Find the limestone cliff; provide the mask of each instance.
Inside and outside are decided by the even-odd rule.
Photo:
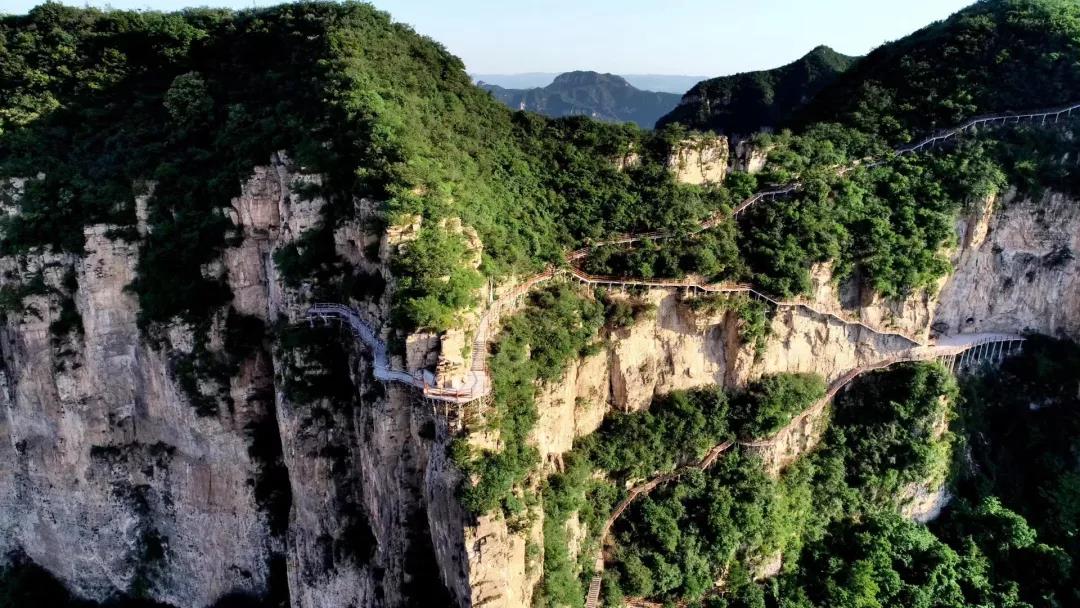
[[[243,361],[230,386],[232,394],[253,397],[235,400],[235,407],[216,418],[199,417],[179,387],[172,368],[185,347],[182,330],[173,344],[159,348],[143,338],[136,324],[137,304],[125,288],[134,276],[137,249],[132,244],[110,238],[107,225],[86,229],[86,255],[80,259],[37,253],[4,260],[4,285],[24,284],[36,272],[43,271],[46,293],[26,299],[26,310],[8,311],[0,335],[3,347],[0,400],[0,461],[0,538],[5,550],[19,549],[86,597],[103,598],[115,591],[146,585],[153,597],[182,606],[203,606],[230,590],[258,590],[267,587],[272,555],[280,549],[250,490],[259,465],[249,454],[250,440],[245,429],[274,415],[263,396],[272,371],[268,360],[258,353]],[[73,297],[84,330],[54,337],[49,325],[58,319],[63,297]],[[73,294],[65,294],[60,277],[73,272],[78,286]]]
[[[934,316],[934,330],[940,333],[953,333],[991,331],[1028,331],[1075,339],[1080,338],[1080,262],[1076,258],[1080,245],[1080,205],[1076,199],[1049,192],[1037,200],[1017,197],[1014,191],[999,198],[990,198],[959,226],[961,246],[954,258],[955,271],[941,290]]]
[[[138,246],[113,227],[99,225],[86,228],[84,256],[36,251],[0,259],[0,288],[20,305],[5,304],[0,336],[0,460],[11,465],[0,467],[0,551],[21,550],[82,595],[96,599],[133,588],[182,608],[206,606],[228,592],[266,593],[274,581],[286,580],[293,607],[410,605],[445,590],[461,606],[515,607],[529,605],[540,559],[530,547],[542,546],[540,509],[520,522],[499,515],[470,520],[453,498],[460,476],[445,453],[452,432],[446,415],[401,386],[378,384],[370,373],[370,356],[344,335],[327,334],[327,345],[338,344],[352,401],[293,402],[283,382],[293,368],[307,363],[265,343],[235,360],[222,386],[202,381],[195,392],[220,406],[215,416],[198,415],[180,368],[197,344],[194,329],[178,321],[150,336],[138,324],[138,302],[127,288],[137,273]],[[637,296],[654,310],[628,327],[608,329],[605,348],[571,365],[562,381],[539,387],[539,419],[531,438],[549,471],[556,470],[575,439],[593,432],[610,410],[637,411],[665,392],[708,385],[738,387],[763,374],[786,371],[817,372],[828,379],[910,346],[902,337],[880,335],[803,307],[782,307],[773,314],[770,339],[761,353],[741,343],[735,313],[697,314],[673,290],[649,290]],[[1080,337],[1080,276],[1074,256],[1080,233],[1080,204],[1057,194],[1035,201],[1008,195],[978,207],[959,223],[954,272],[937,291],[889,303],[833,283],[827,266],[816,269],[812,308],[923,336],[935,332],[1023,330]],[[295,195],[303,183],[317,183],[280,153],[246,183],[229,211],[237,235],[218,263],[204,270],[225,277],[233,293],[231,308],[216,313],[205,347],[223,353],[230,314],[249,315],[269,326],[301,321],[312,285],[289,286],[272,260],[274,254],[320,223],[325,200]],[[409,226],[373,231],[373,202],[357,200],[352,218],[333,228],[337,254],[356,270],[393,282],[386,263],[396,243],[408,238]],[[402,367],[438,366],[449,378],[465,367],[467,331],[446,337],[416,335],[407,339]],[[777,443],[769,458],[777,468],[814,446],[820,434],[820,418],[809,417]],[[383,327],[390,307],[388,293],[350,303]],[[920,513],[930,513],[937,498],[933,488],[912,488]],[[143,234],[152,186],[136,205]],[[284,513],[273,511],[269,490],[287,493]],[[4,183],[3,201],[17,199],[23,181]],[[698,176],[718,175],[688,157]],[[475,242],[467,227],[454,225]]]
[[[723,182],[728,172],[728,164],[729,150],[727,138],[722,136],[697,134],[675,144],[668,159],[668,166],[677,180],[682,183],[699,185],[706,184],[717,184]]]
[[[427,519],[442,514],[424,506],[424,470],[436,420],[404,391],[380,386],[365,371],[366,356],[340,339],[351,355],[356,400],[350,408],[325,400],[298,406],[282,391],[282,355],[261,346],[238,362],[224,389],[229,405],[214,416],[198,415],[177,368],[194,346],[192,331],[179,323],[151,340],[137,325],[138,303],[127,289],[135,275],[139,248],[105,225],[86,229],[86,254],[81,257],[34,253],[2,260],[4,288],[20,294],[35,281],[42,284],[22,300],[26,307],[7,311],[2,328],[3,367],[0,371],[0,459],[11,465],[0,468],[0,551],[21,550],[84,597],[101,599],[137,589],[150,597],[182,607],[204,607],[230,591],[262,594],[286,583],[294,606],[403,605],[410,581],[421,575],[412,552],[431,545]],[[229,211],[240,237],[211,272],[224,274],[233,293],[232,310],[270,323],[300,320],[308,295],[286,286],[272,260],[272,254],[320,222],[323,199],[296,196],[303,183],[318,182],[278,154],[270,165],[257,169]],[[366,202],[357,201],[359,219],[336,229],[337,253],[365,271],[380,269],[362,253],[381,237],[361,230]],[[73,300],[82,330],[55,335],[67,297]],[[208,334],[211,351],[223,348],[225,310]],[[286,492],[285,513],[274,513],[265,494]],[[201,380],[197,392],[217,398],[214,387]],[[385,314],[386,303],[369,303],[368,314]],[[461,549],[461,534],[452,541],[453,551]]]

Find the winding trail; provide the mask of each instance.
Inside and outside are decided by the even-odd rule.
[[[713,447],[700,461],[657,476],[633,486],[615,507],[601,529],[598,555],[595,564],[595,572],[589,588],[600,585],[604,568],[603,547],[607,545],[615,523],[632,503],[650,493],[661,485],[674,480],[693,470],[705,470],[711,467],[721,455],[734,446],[756,449],[772,447],[791,429],[802,424],[807,418],[816,416],[827,407],[839,392],[861,375],[902,363],[935,360],[940,362],[950,369],[976,362],[999,362],[1022,346],[1026,338],[1020,335],[997,333],[952,336],[932,346],[915,347],[899,355],[888,357],[850,370],[831,382],[825,395],[811,406],[794,417],[785,426],[768,437],[763,439],[727,440]],[[587,600],[585,608],[591,608]],[[593,603],[592,608],[599,604]]]
[[[862,374],[904,362],[934,360],[942,361],[950,369],[987,358],[999,360],[1025,340],[1023,336],[1011,334],[966,334],[942,337],[934,342],[925,342],[909,335],[872,326],[858,319],[819,308],[808,302],[780,300],[767,295],[744,283],[702,283],[696,280],[639,279],[590,275],[579,269],[576,265],[598,247],[669,239],[678,236],[693,236],[729,221],[759,202],[774,200],[802,190],[802,182],[796,181],[782,187],[753,194],[730,211],[716,214],[706,219],[690,232],[659,231],[615,236],[567,253],[563,267],[552,266],[531,277],[491,304],[481,316],[473,342],[470,367],[462,383],[441,387],[435,375],[426,370],[414,373],[392,366],[386,344],[372,325],[353,309],[337,303],[316,303],[307,312],[308,321],[338,322],[348,327],[356,339],[372,351],[374,375],[379,381],[400,383],[420,390],[426,399],[462,406],[485,397],[492,391],[487,362],[489,343],[497,331],[502,314],[515,310],[525,295],[540,283],[565,273],[582,284],[597,286],[683,289],[693,293],[745,294],[776,306],[801,308],[819,316],[885,336],[901,338],[912,346],[903,353],[850,370],[832,382],[825,397],[795,417],[782,429],[770,437],[758,440],[726,441],[713,447],[700,461],[654,477],[631,488],[613,510],[602,528],[600,549],[586,599],[586,608],[598,607],[604,566],[603,548],[616,521],[634,501],[691,470],[705,470],[734,445],[750,448],[763,448],[773,445],[786,430],[821,411],[849,383]],[[840,176],[860,166],[873,167],[887,162],[890,158],[919,152],[981,127],[1024,123],[1055,124],[1080,108],[1080,102],[1055,109],[1017,114],[1002,114],[977,117],[951,129],[938,132],[918,142],[894,149],[891,155],[878,159],[863,159],[835,169]]]
[[[1080,110],[1080,101],[1059,108],[1022,113],[1008,113],[982,116],[973,118],[958,126],[938,132],[915,143],[894,148],[892,153],[876,159],[872,158],[859,160],[836,168],[837,175],[843,175],[859,167],[873,167],[881,165],[898,156],[919,152],[970,131],[975,131],[981,127],[1026,123],[1056,124],[1064,117],[1069,118],[1074,111]],[[718,226],[732,217],[736,217],[758,202],[775,199],[800,191],[804,184],[796,181],[775,189],[755,193],[744,200],[729,213],[722,212],[715,214],[701,223],[699,227],[689,232],[658,231],[620,235],[592,243],[590,247],[579,249],[571,253],[568,259],[583,259],[595,247],[630,244],[651,240],[663,240],[678,236],[691,236]]]
[[[353,309],[337,303],[317,303],[307,313],[308,320],[335,321],[348,326],[356,339],[374,352],[374,376],[381,381],[401,383],[419,389],[425,398],[435,401],[464,405],[485,397],[492,391],[487,368],[488,347],[497,330],[502,315],[515,309],[524,295],[538,284],[561,274],[569,274],[573,279],[589,285],[686,289],[703,293],[743,293],[780,307],[798,307],[845,324],[860,327],[876,334],[901,338],[916,346],[928,346],[923,341],[908,335],[872,326],[858,319],[818,308],[808,302],[780,300],[767,295],[747,284],[725,283],[703,284],[692,280],[651,280],[592,276],[575,267],[597,247],[668,239],[680,234],[669,230],[617,236],[568,253],[564,259],[565,267],[550,267],[531,277],[491,304],[481,316],[473,342],[470,367],[462,381],[449,386],[441,386],[435,374],[425,371],[413,373],[391,365],[385,342],[371,324]],[[916,153],[980,127],[1024,123],[1056,123],[1080,109],[1080,103],[1074,103],[1060,108],[1016,114],[1012,113],[976,117],[954,128],[936,133],[918,142],[895,149],[892,156]],[[762,201],[773,200],[801,190],[802,184],[797,181],[779,188],[755,193],[743,201],[730,212],[715,214],[684,235],[691,236],[715,227]],[[874,166],[888,161],[888,157],[877,160],[858,161],[836,169],[839,175],[859,166]]]

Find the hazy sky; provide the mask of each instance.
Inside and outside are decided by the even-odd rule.
[[[945,17],[975,0],[533,0],[375,0],[371,3],[391,13],[394,18],[437,40],[463,59],[471,73],[560,72],[575,69],[590,69],[605,72],[716,75],[773,67],[789,62],[821,43],[848,54],[863,54],[886,41],[899,38],[931,22]],[[270,0],[115,0],[105,1],[66,2],[70,4],[170,10],[192,5],[246,7],[279,4]],[[0,12],[20,13],[39,3],[34,0],[0,0]]]

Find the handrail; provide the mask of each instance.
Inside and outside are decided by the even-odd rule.
[[[501,316],[510,307],[505,303],[515,301],[541,282],[567,272],[576,280],[589,284],[605,284],[659,288],[687,288],[709,293],[746,293],[779,307],[799,307],[821,316],[834,319],[844,324],[860,327],[879,335],[898,337],[920,347],[932,346],[905,334],[878,329],[861,320],[846,318],[835,312],[820,309],[806,302],[780,300],[758,291],[748,284],[732,283],[705,284],[692,280],[657,279],[651,280],[589,275],[573,265],[587,256],[597,247],[618,244],[629,244],[645,240],[663,240],[677,235],[671,231],[661,230],[646,233],[619,235],[570,252],[563,258],[569,268],[550,267],[531,277],[495,302],[481,315],[472,345],[472,354],[466,387],[435,387],[422,376],[392,367],[385,343],[379,338],[375,329],[350,308],[339,303],[315,303],[308,311],[308,318],[334,319],[348,324],[353,334],[374,353],[374,373],[377,379],[408,384],[422,390],[425,396],[438,400],[465,403],[487,395],[491,389],[487,368],[488,346]],[[933,135],[917,143],[895,149],[895,155],[911,153],[980,125],[1042,119],[1044,123],[1051,118],[1056,121],[1080,108],[1080,102],[1056,109],[1022,114],[1005,114],[976,117],[953,129]],[[727,214],[717,214],[701,222],[689,235],[693,235],[714,227],[763,200],[773,200],[800,190],[803,183],[796,181],[782,187],[759,192],[749,196]],[[836,169],[841,174],[868,161],[864,159]]]
[[[1054,118],[1056,123],[1062,115],[1070,116],[1073,111],[1080,110],[1080,102],[1054,109],[1020,114],[1009,113],[976,117],[956,127],[930,136],[913,144],[894,148],[891,155],[896,156],[917,152],[940,141],[944,141],[970,129],[986,124],[1016,122]],[[760,201],[767,199],[771,200],[801,190],[803,185],[800,181],[795,181],[782,187],[753,194],[746,198],[729,213],[720,212],[703,221],[696,229],[684,234],[689,237],[718,225],[730,217],[735,217]],[[618,235],[605,240],[596,242],[591,248],[622,244],[628,244],[648,240],[664,240],[675,237],[680,233],[668,230],[644,233]],[[859,166],[871,167],[881,165],[887,158],[874,159],[870,158],[855,161],[835,169],[838,175],[842,175]],[[589,246],[572,252],[574,259],[580,259],[588,255]]]
[[[846,385],[862,374],[906,362],[927,360],[957,355],[956,347],[966,350],[989,344],[1018,342],[1022,343],[1027,339],[1023,336],[1010,334],[981,334],[978,338],[951,346],[944,346],[945,352],[922,349],[913,349],[901,355],[888,358],[849,370],[831,383],[824,397],[802,412],[795,416],[782,428],[767,438],[759,440],[726,440],[710,449],[700,461],[655,476],[632,487],[627,494],[613,509],[601,528],[600,537],[600,551],[597,558],[593,581],[601,580],[604,567],[603,551],[604,541],[611,532],[616,521],[634,501],[652,492],[656,487],[673,480],[692,470],[705,470],[711,467],[720,456],[735,445],[752,449],[771,447],[790,429],[824,409]],[[592,597],[592,586],[587,600]]]

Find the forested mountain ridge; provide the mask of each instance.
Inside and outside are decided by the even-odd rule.
[[[367,4],[304,2],[248,11],[125,12],[46,5],[0,24],[0,447],[0,605],[237,607],[583,606],[599,560],[603,602],[614,607],[644,601],[731,608],[814,608],[882,605],[1056,607],[1077,604],[1077,347],[1068,341],[1029,338],[1022,349],[961,364],[959,381],[941,364],[906,364],[856,380],[832,404],[822,399],[838,380],[905,357],[934,333],[1029,332],[1080,337],[1080,218],[1076,120],[981,129],[925,153],[895,156],[888,145],[926,132],[917,115],[851,113],[749,140],[769,158],[763,170],[704,185],[678,183],[671,150],[728,144],[673,125],[660,130],[511,111],[471,84],[458,58]],[[1072,0],[978,3],[985,16],[963,40],[990,48],[999,29],[1058,32],[1080,12]],[[1067,35],[1008,65],[1027,79],[1034,107],[1056,103],[1080,62]],[[491,394],[466,405],[425,397],[457,388],[475,361],[491,381]],[[310,311],[318,301],[344,306],[375,338],[364,339]],[[616,279],[589,286],[554,278],[572,249],[587,255],[571,262]],[[749,288],[730,294],[703,294],[678,286],[680,277]],[[799,187],[731,215],[752,193],[788,184]],[[954,493],[958,502],[931,528],[909,520],[932,516]],[[628,490],[654,482],[606,528]],[[380,358],[409,380],[406,385],[380,381]],[[656,288],[613,289],[632,277],[657,278]],[[920,97],[892,81],[889,99]],[[1030,57],[1053,61],[1053,70],[1027,69]],[[995,100],[983,96],[967,112],[991,111]],[[627,246],[625,233],[662,233]],[[941,81],[947,104],[963,86]]]
[[[632,85],[641,90],[680,94],[679,96],[706,77],[701,76],[660,74],[618,74]],[[556,73],[484,74],[471,73],[471,77],[478,82],[482,82],[508,89],[524,89],[541,88],[550,84],[560,74]]]
[[[820,91],[856,62],[857,58],[843,55],[825,46],[819,46],[801,58],[787,65],[773,69],[719,77],[700,82],[686,93],[676,108],[658,120],[657,127],[677,123],[691,129],[746,136],[766,128],[774,128],[786,124],[792,116]]]
[[[1080,88],[1080,69],[1074,59],[1080,51],[1080,15],[1074,3],[1057,0],[984,0],[900,40],[879,47],[858,62],[813,99],[793,124],[808,125],[822,121],[839,121],[894,140],[912,139],[916,134],[947,126],[978,114],[1057,106],[1074,100]]]
[[[542,88],[516,90],[483,83],[478,84],[511,109],[536,112],[550,117],[585,116],[608,122],[632,122],[643,128],[652,128],[658,118],[667,112],[678,102],[679,96],[675,94],[638,90],[620,76],[586,71],[576,71],[557,75],[552,83]]]

